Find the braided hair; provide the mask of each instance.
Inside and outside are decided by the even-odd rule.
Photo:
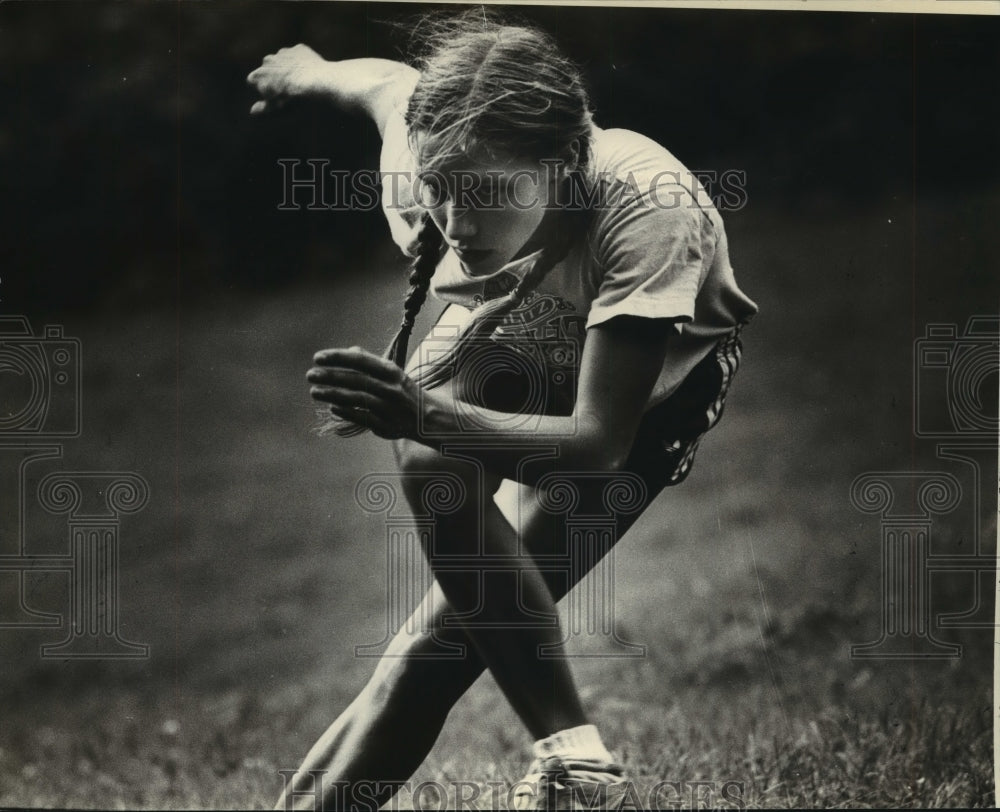
[[[429,215],[425,213],[422,217],[417,237],[416,255],[409,274],[409,288],[404,299],[403,310],[403,318],[395,336],[383,356],[400,367],[405,364],[409,340],[416,318],[427,296],[431,279],[440,260],[444,243],[441,233],[433,223]],[[339,436],[349,437],[363,433],[367,429],[352,422],[331,414],[324,429],[329,427]]]
[[[421,75],[408,102],[405,118],[412,151],[422,172],[437,171],[456,159],[474,152],[520,157],[540,163],[546,159],[575,157],[574,168],[564,177],[564,183],[580,186],[589,165],[591,124],[590,102],[579,69],[562,54],[552,37],[535,28],[505,24],[494,12],[478,9],[453,16],[424,19],[417,30],[426,48],[417,61]],[[455,375],[463,350],[473,341],[491,335],[509,313],[519,306],[569,251],[583,224],[574,221],[556,230],[521,281],[506,295],[478,306],[450,349],[414,370],[413,381],[427,389],[442,385]],[[417,237],[417,254],[411,269],[402,322],[384,357],[401,367],[405,364],[410,334],[443,251],[444,239],[427,212],[423,213]],[[366,429],[334,416],[329,423],[340,436],[359,434]],[[590,214],[575,207],[557,213],[572,220]]]

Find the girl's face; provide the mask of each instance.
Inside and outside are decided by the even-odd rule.
[[[441,169],[418,173],[414,193],[420,205],[424,207],[467,272],[473,275],[489,275],[521,254],[542,247],[531,241],[554,199],[556,172],[552,165],[542,165],[529,160],[500,158],[486,161],[465,157]]]

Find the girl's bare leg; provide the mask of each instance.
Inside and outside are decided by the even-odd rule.
[[[430,751],[452,707],[484,670],[484,665],[460,628],[443,625],[442,619],[450,610],[439,584],[435,583],[409,622],[396,635],[366,686],[312,747],[295,776],[287,783],[276,809],[343,809],[344,786],[368,782],[378,804],[384,804],[396,791],[391,782],[403,783],[414,773]],[[423,658],[419,656],[440,652],[440,646],[434,639],[463,644],[466,654],[445,660]],[[322,793],[314,785],[310,771],[321,771]]]
[[[558,731],[587,723],[567,660],[560,657],[538,658],[541,647],[557,650],[562,640],[555,600],[538,566],[492,498],[502,479],[486,472],[474,461],[440,454],[424,446],[411,442],[400,444],[400,464],[409,503],[419,505],[425,478],[405,475],[433,471],[457,477],[465,484],[465,497],[458,505],[434,514],[434,536],[425,552],[436,579],[454,612],[472,617],[461,627],[511,705],[535,738],[542,738]],[[454,569],[455,558],[465,561]]]
[[[436,582],[408,625],[397,634],[365,688],[316,743],[278,801],[277,808],[338,808],[345,785],[366,782],[379,803],[385,803],[395,791],[392,782],[402,783],[415,771],[432,747],[452,707],[489,664],[494,678],[536,739],[587,722],[565,658],[538,659],[538,645],[560,643],[560,628],[503,628],[504,620],[523,619],[523,607],[555,616],[555,601],[562,597],[579,568],[568,566],[561,572],[540,572],[530,555],[518,557],[517,535],[490,498],[498,483],[486,482],[485,501],[476,496],[480,474],[471,463],[442,457],[421,446],[407,443],[400,460],[404,472],[446,471],[461,476],[472,496],[461,509],[437,520],[435,553],[468,554],[471,539],[479,539],[479,524],[482,520],[484,553],[507,556],[511,568],[517,568],[522,581],[520,599],[511,575],[480,580],[476,573],[437,571]],[[534,553],[549,552],[566,531],[559,518],[531,509],[522,513],[522,533],[526,548]],[[421,659],[419,655],[441,651],[438,641],[465,644],[466,656],[452,659]],[[444,618],[457,612],[477,610],[475,627],[467,629],[444,623]],[[310,771],[322,771],[322,800],[317,796]],[[631,517],[621,519],[618,538],[631,526]],[[481,628],[487,620],[500,624],[500,628]],[[414,491],[407,498],[420,498]]]

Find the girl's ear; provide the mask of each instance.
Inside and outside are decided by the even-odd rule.
[[[562,169],[565,174],[569,174],[575,171],[579,167],[580,147],[579,139],[574,139],[564,156],[564,161]]]
[[[574,139],[567,149],[554,161],[543,161],[546,166],[546,177],[551,182],[560,183],[564,181],[576,171],[579,165],[579,159],[580,147],[578,139]],[[553,168],[556,170],[554,175],[548,174]]]

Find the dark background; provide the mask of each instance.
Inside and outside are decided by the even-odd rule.
[[[328,58],[401,55],[408,48],[406,27],[381,24],[416,17],[419,7],[386,4],[6,3],[0,13],[0,172],[6,193],[1,233],[4,302],[38,311],[121,306],[155,307],[202,296],[207,290],[267,288],[344,272],[343,259],[364,250],[384,230],[378,215],[279,212],[281,178],[277,158],[329,157],[338,168],[377,167],[377,133],[318,102],[264,121],[245,114],[253,98],[243,80],[264,54],[302,40]],[[967,204],[970,195],[996,189],[999,171],[995,153],[1000,65],[997,18],[922,15],[672,11],[665,26],[661,9],[519,8],[516,13],[549,27],[586,70],[600,125],[633,128],[663,142],[692,169],[743,169],[752,205],[817,220],[876,206],[919,218],[914,227],[920,240],[944,240],[939,228],[919,220],[921,199],[947,199],[956,229],[971,237],[992,223],[988,213]],[[950,295],[953,269],[917,265],[914,276],[920,300]],[[979,282],[995,272],[971,248],[962,270]]]
[[[246,77],[267,52],[302,41],[327,58],[401,55],[417,5],[334,3],[1,3],[0,8],[0,315],[28,315],[35,334],[53,323],[81,342],[83,429],[58,459],[32,465],[24,506],[28,553],[66,551],[65,517],[44,516],[30,490],[49,469],[137,472],[150,484],[149,506],[121,522],[121,634],[151,647],[146,661],[46,661],[38,648],[64,639],[67,629],[0,628],[0,805],[240,807],[271,804],[287,770],[365,682],[374,662],[354,656],[354,645],[378,641],[386,623],[384,520],[363,513],[351,497],[361,476],[394,467],[389,446],[370,435],[349,441],[318,438],[303,373],[322,346],[384,347],[398,321],[406,271],[379,212],[282,211],[281,158],[328,158],[333,169],[377,168],[378,136],[373,126],[316,102],[295,104],[274,116],[250,118]],[[992,804],[993,574],[937,573],[931,578],[931,623],[936,637],[965,646],[960,659],[929,661],[851,660],[850,645],[876,640],[882,624],[881,519],[850,504],[851,483],[863,473],[945,471],[959,478],[962,504],[932,522],[932,552],[993,554],[996,532],[995,441],[982,441],[978,484],[970,466],[938,456],[936,442],[915,432],[916,396],[940,419],[956,396],[948,376],[913,363],[929,324],[952,325],[955,347],[976,349],[992,339],[963,337],[968,317],[998,313],[1000,254],[1000,18],[963,16],[521,7],[515,13],[552,31],[588,74],[599,125],[633,128],[661,142],[693,170],[746,172],[747,205],[723,213],[738,281],[762,310],[744,334],[745,357],[723,420],[703,442],[690,479],[662,495],[616,552],[620,632],[650,646],[646,660],[578,660],[574,665],[589,711],[642,777],[746,779],[750,806],[923,805]],[[527,737],[488,679],[456,707],[424,778],[520,778]],[[25,581],[30,607],[67,616],[65,575],[36,573]],[[961,395],[995,420],[998,383],[995,367]],[[0,368],[0,409],[19,408],[24,383]],[[941,628],[939,614],[971,610],[988,625]],[[17,605],[16,583],[0,579],[0,614]],[[6,490],[0,499],[7,520],[16,506]]]

